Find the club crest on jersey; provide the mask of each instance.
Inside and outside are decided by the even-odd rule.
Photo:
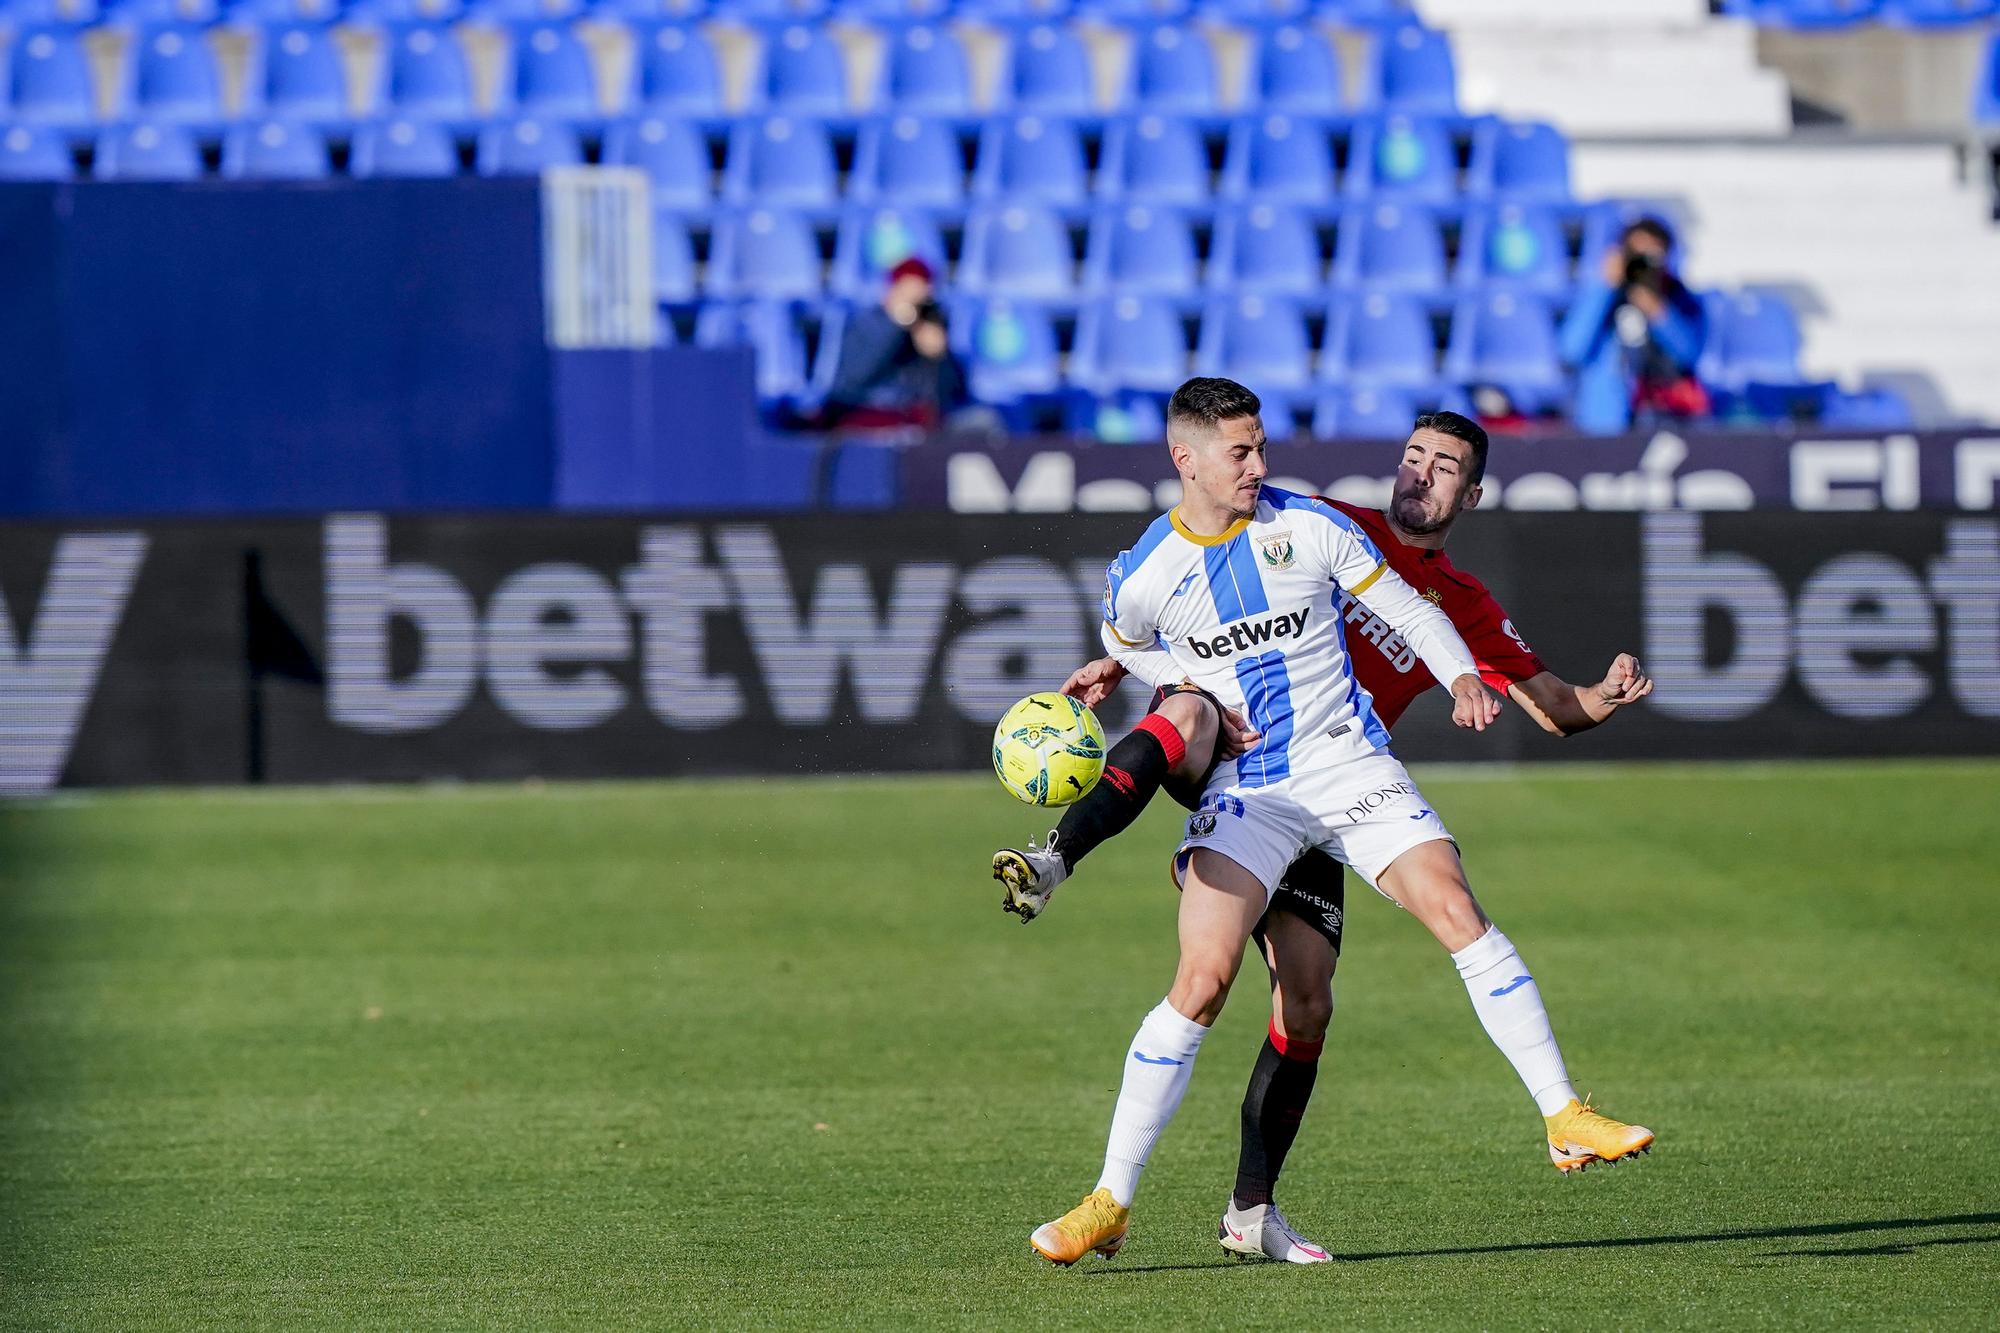
[[[1274,570],[1283,570],[1291,567],[1295,561],[1291,535],[1287,530],[1257,539],[1264,567]]]
[[[1436,588],[1432,587],[1424,589],[1423,596],[1435,604],[1441,605],[1443,599],[1441,593]]]
[[[1201,811],[1190,817],[1187,827],[1187,838],[1192,839],[1206,838],[1214,832],[1216,825],[1216,814],[1211,811]]]

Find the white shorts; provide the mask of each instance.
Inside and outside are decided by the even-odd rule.
[[[1427,841],[1453,839],[1398,759],[1385,750],[1359,761],[1297,775],[1263,787],[1211,784],[1197,812],[1190,817],[1173,865],[1178,882],[1194,849],[1209,848],[1247,868],[1264,886],[1268,900],[1293,860],[1307,848],[1319,845],[1381,892],[1377,879],[1404,851]]]

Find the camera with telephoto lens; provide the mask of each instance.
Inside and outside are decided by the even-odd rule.
[[[1654,255],[1642,252],[1627,252],[1624,268],[1624,284],[1628,287],[1637,287],[1656,292],[1664,289],[1666,273],[1664,267]]]

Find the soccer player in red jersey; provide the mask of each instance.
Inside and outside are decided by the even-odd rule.
[[[1456,518],[1479,503],[1487,440],[1482,428],[1461,415],[1444,412],[1421,415],[1405,447],[1388,511],[1332,501],[1373,538],[1392,569],[1446,612],[1474,656],[1484,681],[1509,695],[1550,734],[1567,737],[1595,726],[1651,692],[1653,684],[1630,654],[1619,654],[1601,682],[1577,686],[1549,672],[1481,581],[1455,566],[1443,549]],[[1237,1184],[1218,1231],[1225,1249],[1299,1262],[1320,1262],[1326,1255],[1294,1233],[1272,1203],[1272,1191],[1310,1096],[1332,1006],[1331,981],[1338,956],[1344,907],[1341,865],[1321,850],[1309,849],[1287,872],[1256,935],[1273,979],[1273,1020],[1245,1092]],[[1152,711],[1108,756],[1105,779],[1067,810],[1047,849],[1004,849],[994,857],[994,874],[1007,888],[1003,906],[1031,921],[1084,854],[1129,825],[1161,786],[1194,810],[1214,768],[1259,739],[1240,716],[1190,685],[1161,675]],[[1391,728],[1416,698],[1437,683],[1414,651],[1354,598],[1339,595],[1355,675],[1384,725]],[[1592,1122],[1593,1112],[1572,1102],[1548,1116],[1551,1161],[1565,1172],[1623,1155],[1629,1141]],[[1079,669],[1062,688],[1089,705],[1099,704],[1128,672],[1127,665],[1108,657]],[[1494,932],[1475,901],[1472,919],[1453,928],[1476,943],[1454,952],[1461,970]],[[1143,677],[1161,653],[1126,656]]]

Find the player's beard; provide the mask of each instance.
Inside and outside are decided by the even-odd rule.
[[[1456,505],[1434,511],[1423,495],[1407,491],[1392,498],[1391,514],[1398,526],[1411,535],[1425,535],[1442,530],[1456,518]]]

